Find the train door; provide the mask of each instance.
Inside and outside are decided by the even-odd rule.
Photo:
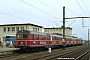
[[[33,43],[34,45],[38,45],[39,35],[38,34],[34,34],[34,38]]]
[[[23,39],[25,40],[24,45],[26,45],[27,47],[28,37],[29,34],[23,34]]]
[[[50,46],[52,43],[53,37],[51,35],[50,40]]]

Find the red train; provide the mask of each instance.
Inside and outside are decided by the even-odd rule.
[[[20,30],[22,31],[18,31],[16,34],[16,41],[15,45],[17,48],[24,49],[31,49],[29,50],[36,49],[40,49],[48,47],[56,47],[64,45],[63,44],[62,39],[63,37],[59,35],[49,34],[42,33],[38,32],[34,32],[26,30]],[[66,37],[65,36],[66,40],[65,44],[68,45],[78,45],[83,44],[83,40],[79,38],[71,37]]]

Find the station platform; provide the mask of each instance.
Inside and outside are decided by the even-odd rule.
[[[0,45],[0,52],[12,51],[18,49],[16,48],[12,48],[3,46],[3,49]]]

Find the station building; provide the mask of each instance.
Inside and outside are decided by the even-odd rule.
[[[0,25],[0,39],[4,46],[6,44],[5,40],[6,36],[10,36],[8,35],[12,36],[15,36],[17,31],[22,30],[26,30],[38,32],[42,32],[42,28],[44,27],[41,26],[29,23],[25,23],[21,24],[8,24]]]
[[[44,28],[44,32],[47,33],[52,34],[56,34],[63,35],[63,27],[55,27],[51,28]],[[72,36],[72,28],[68,27],[65,27],[65,35],[68,36]]]

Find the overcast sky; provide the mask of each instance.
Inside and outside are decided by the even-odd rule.
[[[60,27],[62,26],[62,22],[61,22],[63,19],[63,6],[65,6],[65,14],[66,12],[65,16],[66,18],[69,17],[75,17],[86,16],[90,16],[90,8],[89,3],[90,5],[90,0],[0,0],[0,24],[4,24],[19,23],[31,23],[40,25],[44,27]],[[90,27],[82,27],[82,19],[68,19],[66,23],[66,27],[70,27],[74,29],[72,30],[73,32],[72,34],[75,36],[74,34],[77,34],[77,36],[82,38],[85,39],[87,39],[88,35],[86,34],[89,32],[87,32]],[[84,19],[84,23],[83,26],[90,26],[90,18],[86,18],[88,19]]]

